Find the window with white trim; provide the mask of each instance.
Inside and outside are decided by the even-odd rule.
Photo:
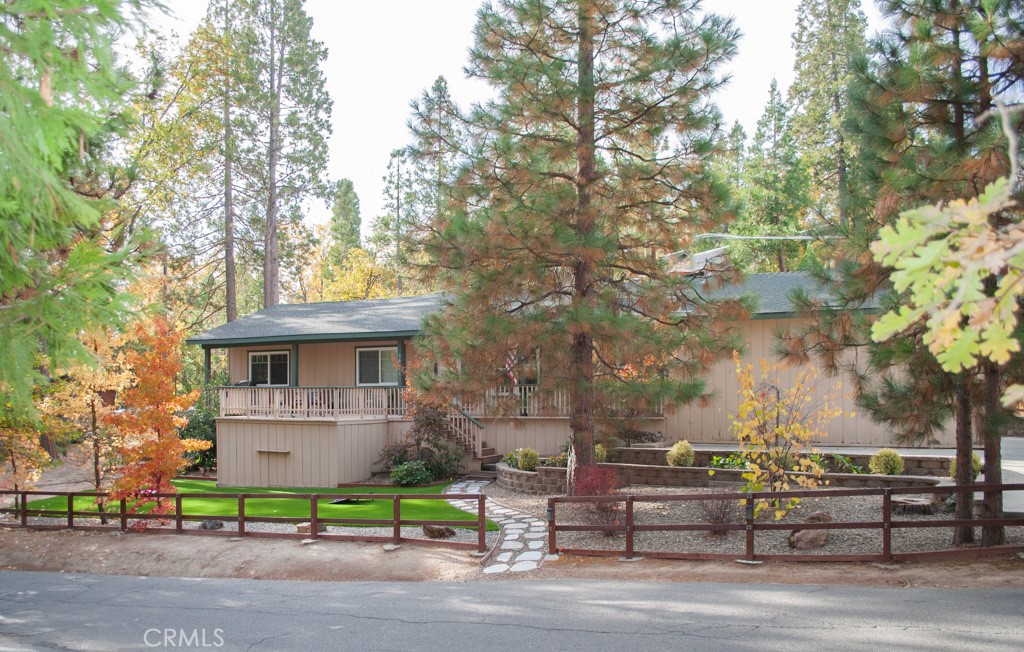
[[[398,364],[397,347],[376,347],[372,348],[356,348],[356,384],[360,386],[398,386],[400,378]]]
[[[288,351],[261,351],[257,352],[249,352],[249,376],[250,384],[258,386],[275,385],[286,386],[290,384],[290,355]]]

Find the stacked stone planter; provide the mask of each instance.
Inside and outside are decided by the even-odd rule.
[[[498,485],[521,493],[537,495],[556,495],[565,493],[566,473],[567,469],[563,467],[539,467],[533,472],[515,469],[503,463],[496,464]]]

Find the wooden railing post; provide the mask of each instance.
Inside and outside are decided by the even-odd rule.
[[[634,557],[634,532],[635,532],[633,496],[626,496],[625,512],[626,524],[625,558],[630,559]]]
[[[481,493],[478,497],[478,552],[482,553],[486,551],[486,496]]]
[[[397,545],[401,540],[401,516],[400,495],[393,495],[393,543]]]
[[[180,493],[175,495],[175,529],[177,533],[181,533],[183,530],[183,515],[182,502],[183,498]]]
[[[127,530],[127,500],[122,498],[119,502],[119,508],[120,530],[123,531]]]
[[[27,527],[27,518],[28,514],[27,505],[27,492],[22,491],[20,495],[21,503],[21,527]]]
[[[892,561],[891,538],[892,511],[891,494],[891,488],[884,488],[883,493],[882,520],[883,520],[882,529],[882,543],[883,549],[882,551],[883,561],[887,563]]]
[[[557,554],[556,530],[557,532],[556,521],[555,502],[553,498],[549,498],[547,510],[546,514],[547,518],[548,536],[548,553],[552,555]]]
[[[317,539],[319,531],[318,522],[318,494],[311,494],[310,511],[310,538]]]
[[[74,492],[69,492],[67,496],[67,527],[70,529],[74,527]]]
[[[241,537],[245,536],[245,495],[238,495],[238,515],[237,522],[238,536]]]
[[[745,554],[747,560],[754,560],[754,502],[752,492],[747,492],[745,507],[746,541],[746,549]]]

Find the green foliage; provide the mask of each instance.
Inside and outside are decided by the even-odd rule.
[[[684,466],[692,466],[695,453],[690,443],[686,440],[682,440],[675,443],[670,449],[666,455],[666,461],[669,466],[681,467]]]
[[[510,452],[503,455],[500,462],[508,466],[513,469],[519,469],[518,454],[518,450],[516,451]]]
[[[447,406],[423,399],[417,395],[412,395],[407,402],[407,412],[412,418],[413,424],[402,441],[385,447],[381,452],[377,462],[386,471],[393,470],[402,465],[411,462],[421,462],[431,475],[431,480],[456,477],[462,470],[465,453],[464,447],[450,437],[448,430],[448,410]]]
[[[359,199],[350,180],[344,179],[338,181],[334,193],[334,201],[330,221],[330,232],[333,238],[333,246],[332,253],[336,264],[341,264],[343,259],[347,257],[349,250],[360,246],[360,229],[361,223]]]
[[[981,472],[982,468],[982,461],[980,456],[976,452],[972,452],[971,457],[971,466],[973,475],[973,479],[976,479]],[[956,481],[956,458],[950,458],[949,475],[952,480]]]
[[[393,483],[400,486],[419,485],[428,483],[433,479],[433,475],[426,462],[418,460],[401,463],[391,471],[391,479]]]
[[[620,440],[627,446],[633,446],[640,443],[650,443],[658,441],[663,437],[659,433],[655,432],[640,430],[632,428],[625,428],[615,432],[615,437]]]
[[[599,443],[595,445],[595,461],[598,463],[603,463],[607,461],[608,454],[608,450],[604,444]]]
[[[832,453],[828,455],[834,467],[834,472],[842,473],[861,474],[865,473],[864,467],[854,464],[851,458],[837,453]]]
[[[567,467],[568,461],[568,456],[567,452],[562,452],[557,455],[544,458],[541,463],[541,466],[550,467],[560,467],[562,468]]]
[[[516,450],[517,456],[518,468],[525,471],[535,471],[540,462],[540,458],[538,452],[531,448],[521,448]]]
[[[894,475],[901,475],[904,470],[904,463],[902,457],[896,450],[882,448],[869,459],[869,468],[873,474]]]
[[[716,455],[712,456],[709,465],[710,468],[726,469],[743,469],[747,468],[747,462],[741,453],[733,453],[725,457]]]
[[[120,188],[125,181],[122,174],[109,168],[111,140],[126,123],[127,104],[133,84],[115,60],[112,38],[137,20],[142,3],[114,0],[83,0],[70,9],[64,1],[0,2],[0,232],[0,395],[0,402],[33,417],[32,387],[43,379],[39,371],[50,363],[57,368],[88,359],[78,335],[121,323],[130,308],[131,296],[124,291],[143,243],[134,241],[132,230],[118,219],[118,204],[108,196],[107,186]],[[50,361],[40,363],[36,353],[44,350]]]
[[[178,429],[178,435],[180,439],[190,439],[211,442],[210,449],[188,452],[185,457],[189,460],[190,464],[186,471],[192,471],[202,468],[213,468],[217,466],[216,449],[216,419],[219,412],[216,401],[216,391],[207,387],[206,394],[202,395],[193,408],[189,410],[188,421],[184,427]]]

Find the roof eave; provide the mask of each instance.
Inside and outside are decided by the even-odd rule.
[[[203,338],[199,336],[187,339],[185,343],[200,346],[204,348],[226,348],[244,346],[254,346],[270,344],[293,343],[324,343],[346,341],[369,341],[385,339],[393,339],[413,337],[419,334],[420,329],[413,330],[364,333],[315,334],[230,338]]]

